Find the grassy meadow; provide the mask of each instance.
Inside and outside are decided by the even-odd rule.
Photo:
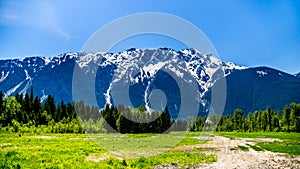
[[[199,165],[202,163],[208,163],[216,161],[215,155],[203,155],[203,149],[184,150],[171,148],[174,147],[205,143],[206,141],[201,141],[191,136],[185,136],[186,132],[179,132],[166,135],[148,134],[130,134],[126,135],[116,134],[98,134],[94,135],[76,134],[55,134],[37,135],[25,134],[23,135],[14,133],[0,134],[0,168],[152,168],[158,165],[165,165],[169,164],[184,167],[184,166]]]
[[[168,134],[96,134],[92,135],[82,134],[34,134],[4,133],[0,134],[0,168],[50,168],[54,169],[67,168],[153,168],[158,165],[172,165],[184,168],[190,166],[196,166],[201,167],[201,164],[216,162],[216,150],[199,148],[180,148],[182,147],[206,143],[208,139],[212,137],[211,133],[189,132],[191,133],[181,132],[175,132]],[[296,133],[270,133],[264,132],[250,133],[228,132],[216,132],[215,135],[219,135],[233,139],[244,138],[251,138],[258,139],[255,145],[239,146],[235,148],[244,151],[249,151],[250,148],[256,151],[269,151],[283,153],[290,155],[300,155],[300,136]],[[259,141],[259,138],[276,138],[281,141],[265,142]],[[196,137],[201,136],[201,139]],[[207,154],[208,150],[210,155]]]

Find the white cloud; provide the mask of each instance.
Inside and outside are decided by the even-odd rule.
[[[70,37],[67,32],[64,31],[60,25],[56,12],[55,8],[49,3],[46,1],[37,1],[40,3],[40,7],[37,9],[41,15],[38,19],[38,22],[43,25],[42,26],[50,29],[54,31],[68,39],[70,38]]]
[[[19,16],[13,15],[2,15],[1,18],[5,20],[13,20],[18,19]]]
[[[59,15],[58,17],[57,12],[54,6],[52,5],[47,1],[41,1],[35,0],[33,1],[26,2],[28,3],[21,1],[9,1],[3,5],[0,10],[0,23],[3,24],[9,24],[23,26],[30,26],[39,28],[55,32],[60,35],[67,39],[71,39],[69,35],[62,27],[59,20]]]

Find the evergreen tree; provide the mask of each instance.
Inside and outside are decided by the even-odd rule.
[[[271,118],[272,114],[270,106],[267,106],[266,111],[266,131],[271,131],[272,129]]]
[[[3,108],[3,94],[1,90],[0,92],[0,126],[2,124],[1,119],[2,114],[4,117]]]
[[[261,127],[262,131],[266,131],[267,129],[267,112],[266,111],[262,111],[261,114]]]
[[[283,131],[290,132],[290,116],[291,112],[290,107],[286,105],[284,108],[283,112],[282,123]]]
[[[33,115],[34,119],[38,125],[39,124],[40,124],[41,113],[42,109],[41,103],[39,97],[36,96],[33,103]]]
[[[236,109],[234,112],[233,118],[234,122],[233,120],[234,124],[233,122],[234,126],[234,130],[241,131],[242,131],[243,125],[243,120],[244,116],[243,115],[243,111],[240,109]]]
[[[131,133],[131,124],[130,120],[125,117],[125,116],[130,117],[130,112],[125,111],[123,115],[121,113],[119,116],[118,120],[117,120],[119,124],[118,125],[118,131],[123,134],[126,133]]]
[[[30,103],[33,103],[34,99],[34,94],[33,87],[31,87],[30,93],[30,97],[29,100],[30,98]]]
[[[28,94],[25,94],[25,96],[22,106],[24,106],[24,110],[29,116],[30,114],[30,119],[31,117],[31,105],[30,98]]]
[[[296,130],[295,131],[299,133],[300,133],[300,104],[296,104],[294,108],[294,112],[296,121]]]
[[[256,127],[255,122],[255,120],[253,115],[250,111],[250,113],[248,113],[247,120],[248,130],[246,131],[253,132],[255,129],[255,125]]]
[[[117,130],[117,128],[116,124],[117,120],[119,117],[119,116],[116,109],[113,106],[111,107],[108,105],[107,104],[105,108],[101,113],[106,122],[105,125],[105,127],[109,133],[114,132],[114,130]]]
[[[272,127],[271,131],[275,131],[276,132],[280,131],[280,112],[278,111],[273,111],[271,121]]]
[[[68,118],[68,114],[66,105],[65,105],[64,101],[61,101],[60,107],[61,109],[60,115],[60,119],[66,118],[67,119]]]
[[[75,119],[77,116],[75,112],[75,107],[70,103],[68,103],[67,106],[68,118],[69,116],[70,120]]]
[[[298,111],[297,105],[296,103],[292,103],[290,104],[291,110],[289,118],[290,126],[290,131],[292,132],[296,132],[298,127],[298,116],[297,118],[298,114],[297,116],[299,109]]]
[[[163,111],[161,116],[162,126],[162,130],[163,132],[168,130],[171,126],[171,120],[169,111],[167,106],[166,106],[164,111]]]

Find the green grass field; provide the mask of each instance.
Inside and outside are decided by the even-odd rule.
[[[298,133],[286,133],[266,132],[255,132],[251,133],[233,132],[217,132],[219,133],[215,133],[215,134],[227,137],[232,139],[239,138],[269,138],[280,139],[280,141],[266,142],[257,142],[256,146],[251,147],[250,145],[249,147],[257,151],[267,150],[269,151],[288,154],[289,155],[300,155],[300,134]]]
[[[182,146],[187,145],[200,144],[205,142],[189,136],[183,133],[174,133],[167,135],[140,134],[134,135],[106,134],[89,135],[65,134],[37,135],[31,135],[27,134],[23,135],[15,134],[0,134],[0,168],[152,168],[157,165],[164,165],[169,164],[179,166],[198,165],[202,163],[208,163],[216,161],[215,155],[203,155],[203,149],[186,150],[172,149],[172,146]],[[108,151],[113,153],[108,153]]]
[[[119,134],[98,134],[94,135],[76,134],[45,134],[41,135],[27,134],[22,135],[15,133],[10,133],[0,134],[0,168],[51,168],[55,169],[64,168],[153,168],[158,165],[173,165],[181,167],[194,166],[200,166],[204,163],[216,162],[216,156],[213,149],[193,148],[181,148],[179,147],[206,143],[207,139],[199,140],[197,137],[211,138],[211,133],[207,133],[193,132],[189,133],[183,132],[175,132],[168,134],[127,134],[123,135]],[[285,153],[291,155],[300,155],[300,136],[296,133],[238,133],[233,132],[229,133],[213,133],[231,138],[278,138],[284,141],[266,142],[258,142],[254,145],[239,146],[235,148],[240,150],[247,151],[251,148],[256,151],[263,151],[267,150],[275,152]],[[203,151],[211,151],[212,155],[205,155]]]

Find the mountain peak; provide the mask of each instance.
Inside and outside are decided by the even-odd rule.
[[[62,70],[62,73],[57,72],[57,76],[64,72],[65,67],[68,67],[69,71],[73,70],[72,66],[76,62],[85,73],[89,73],[96,74],[98,67],[105,67],[114,65],[122,71],[129,70],[132,68],[142,71],[143,76],[142,79],[153,78],[158,70],[164,67],[179,76],[183,76],[183,72],[187,72],[194,77],[200,86],[202,95],[212,86],[214,80],[212,78],[214,73],[218,67],[223,66],[224,69],[229,75],[232,70],[241,68],[234,64],[225,64],[211,53],[205,54],[201,54],[201,52],[193,48],[182,49],[177,51],[171,48],[163,47],[162,48],[152,49],[142,49],[132,48],[116,53],[99,52],[95,53],[87,52],[68,52],[52,57],[40,57],[36,56],[23,58],[24,59],[4,60],[0,61],[0,87],[3,86],[2,90],[7,93],[7,96],[13,95],[22,91],[24,93],[29,89],[32,84],[42,83],[41,81],[35,82],[43,76],[48,76],[44,73],[51,73],[48,71]],[[50,94],[47,90],[40,90],[36,93]],[[128,80],[136,81],[135,76]],[[118,76],[123,76],[120,72]]]
[[[245,69],[248,67],[238,65],[235,63],[231,62],[227,62],[226,65],[229,66],[228,69],[237,69],[238,70]]]

